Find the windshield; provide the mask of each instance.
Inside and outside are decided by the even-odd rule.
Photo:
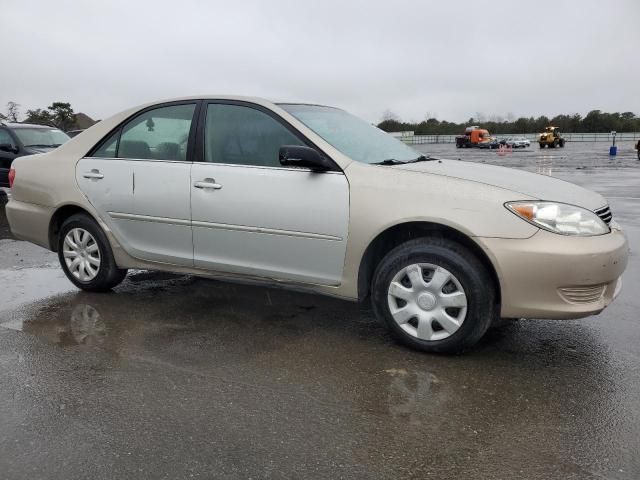
[[[13,131],[25,147],[33,146],[42,147],[57,147],[68,141],[70,138],[67,134],[58,129],[52,128],[15,128]]]
[[[336,108],[312,105],[290,104],[280,104],[279,106],[294,116],[330,144],[342,153],[357,161],[370,164],[382,162],[386,160],[407,161],[419,158],[422,154],[374,126],[342,110]]]

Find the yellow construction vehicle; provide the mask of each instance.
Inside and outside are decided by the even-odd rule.
[[[543,133],[539,134],[539,138],[538,141],[540,148],[544,148],[546,146],[550,147],[548,148],[564,147],[565,143],[565,139],[562,137],[558,127],[548,126]]]

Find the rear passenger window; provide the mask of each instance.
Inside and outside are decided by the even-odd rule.
[[[117,133],[112,134],[92,156],[102,158],[116,158],[116,154],[117,143],[119,136],[119,131],[115,132]]]
[[[196,104],[188,104],[162,107],[145,112],[124,125],[122,129],[104,142],[102,146],[94,153],[93,157],[186,161],[188,140]]]

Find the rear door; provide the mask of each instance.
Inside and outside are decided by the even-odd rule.
[[[195,135],[195,126],[193,121],[197,108],[196,102],[166,104],[147,109],[128,121],[108,138],[92,156],[81,159],[76,172],[78,183],[89,200],[99,212],[104,221],[108,223],[125,249],[134,257],[145,260],[189,266],[193,265],[193,250],[190,220],[190,176],[193,139]]]
[[[195,266],[214,270],[326,285],[340,284],[346,246],[349,211],[349,186],[342,171],[315,173],[306,169],[281,167],[278,158],[279,148],[284,145],[308,145],[304,138],[273,113],[251,104],[216,102],[203,106],[198,144],[200,162],[194,162],[191,174],[191,190],[194,260]]]

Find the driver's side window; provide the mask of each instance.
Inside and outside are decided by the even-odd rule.
[[[105,141],[101,147],[94,153],[93,157],[186,161],[189,136],[196,104],[186,104],[162,107],[145,112],[137,116],[123,126],[121,130]]]
[[[241,105],[216,103],[208,105],[206,116],[204,158],[206,162],[228,164],[274,167],[280,167],[279,158],[279,148],[285,145],[294,145],[301,146],[305,145],[301,140],[282,124],[266,113],[251,107]]]

